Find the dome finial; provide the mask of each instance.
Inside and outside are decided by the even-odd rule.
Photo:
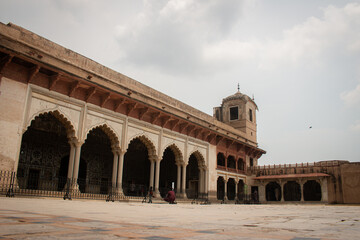
[[[238,88],[238,92],[240,92],[240,86],[238,82],[237,90]]]

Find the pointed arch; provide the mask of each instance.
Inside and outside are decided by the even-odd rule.
[[[106,123],[100,123],[102,124],[97,124],[93,126],[88,129],[85,135],[85,136],[89,135],[87,134],[94,129],[99,128],[109,137],[111,144],[111,146],[113,150],[117,149],[120,145],[119,137],[118,136],[115,130],[110,126]]]
[[[52,191],[61,190],[64,186],[64,180],[67,176],[69,154],[71,148],[70,143],[75,137],[75,131],[70,121],[58,111],[45,111],[34,116],[22,137],[17,169],[18,174],[17,179],[20,188],[37,189],[41,188]],[[52,181],[56,181],[55,184],[47,184]]]
[[[194,155],[196,158],[197,159],[199,168],[206,168],[206,165],[205,160],[203,156],[199,151],[200,150],[195,150],[189,154],[189,159],[191,155]]]
[[[64,126],[66,130],[68,139],[76,137],[74,124],[72,123],[70,119],[65,113],[61,112],[61,110],[57,109],[55,110],[45,110],[38,112],[32,116],[28,122],[27,121],[26,129],[24,130],[28,129],[31,124],[33,120],[46,114],[50,114],[59,120]]]
[[[146,146],[148,151],[149,159],[152,160],[152,158],[156,158],[157,155],[156,152],[155,144],[151,141],[149,137],[144,134],[138,134],[140,135],[135,135],[135,136],[131,138],[127,145],[126,150],[127,152],[128,147],[133,140],[138,139]]]
[[[177,164],[181,164],[185,162],[184,161],[183,155],[179,147],[174,143],[171,143],[169,144],[163,149],[162,154],[164,154],[166,149],[169,148],[172,150],[175,156],[175,161]]]

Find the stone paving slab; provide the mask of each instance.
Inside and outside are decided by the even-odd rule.
[[[318,205],[203,205],[180,204],[174,205],[165,204],[127,203],[121,202],[107,203],[103,201],[92,201],[80,200],[66,201],[58,199],[8,198],[0,197],[0,239],[161,239],[263,239],[304,240],[359,239],[360,235],[360,206]]]

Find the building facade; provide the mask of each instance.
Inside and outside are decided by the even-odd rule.
[[[153,187],[156,197],[164,196],[169,189],[174,188],[178,197],[184,199],[193,199],[203,195],[211,201],[235,201],[247,198],[262,202],[285,199],[291,201],[299,198],[288,198],[285,190],[288,177],[258,166],[258,159],[266,152],[258,147],[256,135],[256,113],[257,107],[253,99],[238,92],[224,99],[222,105],[214,109],[214,116],[210,116],[181,102],[54,43],[16,25],[0,23],[0,164],[2,192],[11,187],[19,192],[27,190],[34,193],[50,192],[57,196],[69,191],[84,197],[87,194],[129,196],[144,196],[149,188]],[[322,199],[311,200],[330,202],[324,196],[328,194],[330,174],[322,172],[323,175],[311,175],[300,177],[300,189],[315,188],[315,196],[319,190],[316,182],[320,184]],[[337,197],[337,202],[344,202],[343,191]],[[301,193],[300,201],[309,197]],[[306,180],[315,180],[308,184]]]

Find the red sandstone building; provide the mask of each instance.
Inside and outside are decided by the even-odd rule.
[[[140,199],[145,196],[149,187],[153,187],[156,197],[164,196],[169,189],[174,188],[178,199],[194,199],[215,202],[234,202],[239,203],[289,201],[318,201],[328,203],[360,203],[360,163],[351,163],[344,161],[330,161],[307,164],[276,166],[258,166],[258,160],[265,151],[258,147],[256,117],[257,106],[253,99],[239,92],[224,99],[220,107],[214,108],[214,116],[210,116],[181,102],[65,48],[13,24],[0,25],[0,189],[3,194],[61,196],[70,196],[79,198],[118,199]]]

